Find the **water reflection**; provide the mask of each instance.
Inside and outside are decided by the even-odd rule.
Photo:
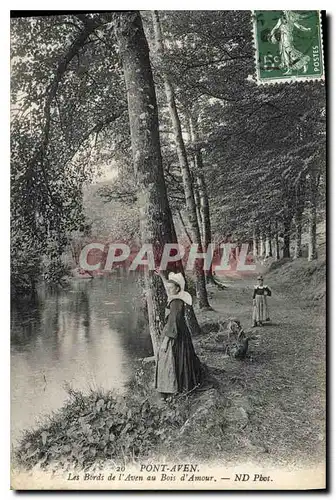
[[[100,387],[121,390],[132,373],[133,359],[151,354],[151,346],[139,300],[140,290],[134,281],[114,277],[112,278],[76,281],[69,290],[56,293],[46,292],[40,293],[36,300],[12,305],[11,318],[11,358],[12,438],[16,441],[23,429],[34,425],[41,416],[49,413],[62,405],[66,396],[63,383],[68,382],[73,387],[86,391],[90,388]]]

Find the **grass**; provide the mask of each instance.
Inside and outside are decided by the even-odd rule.
[[[108,466],[109,461],[132,462],[148,458],[170,457],[177,461],[214,461],[231,465],[248,462],[291,466],[320,463],[324,460],[325,446],[325,341],[323,300],[315,300],[312,307],[306,296],[292,285],[295,277],[305,283],[304,290],[309,299],[313,289],[324,285],[323,263],[286,262],[266,275],[267,281],[274,291],[270,304],[272,324],[249,332],[252,305],[251,292],[255,281],[240,280],[239,286],[223,290],[214,289],[211,301],[214,311],[198,312],[199,320],[209,336],[218,330],[218,321],[234,316],[239,318],[247,334],[252,337],[247,358],[243,360],[234,360],[224,355],[222,350],[208,350],[204,338],[199,336],[194,339],[196,351],[209,370],[205,385],[197,391],[172,398],[163,405],[158,404],[153,387],[153,363],[139,364],[124,396],[98,390],[85,395],[68,388],[68,403],[37,428],[26,432],[13,457],[16,466],[25,468],[58,469],[79,468],[83,470],[95,470]]]
[[[66,405],[53,415],[42,425],[38,429],[27,431],[15,453],[17,464],[29,469],[37,465],[43,469],[47,469],[51,467],[66,469],[76,467],[86,470],[90,469],[94,464],[98,466],[106,461],[115,458],[129,461],[139,456],[147,456],[153,446],[157,446],[162,438],[166,426],[173,428],[181,425],[180,416],[168,405],[162,410],[157,405],[152,404],[140,388],[144,386],[144,374],[142,369],[138,368],[131,388],[132,396],[126,395],[122,397],[111,392],[93,391],[86,395],[68,388],[68,401]]]
[[[225,413],[225,404],[215,397],[216,389],[207,389],[205,399],[202,391],[174,397],[163,404],[158,402],[152,391],[153,366],[148,364],[139,366],[126,394],[121,396],[108,392],[92,391],[87,396],[68,387],[68,399],[67,404],[51,416],[38,428],[26,432],[14,454],[14,465],[28,469],[39,467],[43,470],[72,469],[77,467],[82,470],[89,470],[106,467],[106,463],[116,459],[125,463],[147,458],[155,452],[166,454],[180,454],[181,446],[185,453],[191,452],[195,442],[204,442],[204,456],[210,456],[216,441],[224,436],[223,430],[226,426]]]
[[[275,281],[277,286],[286,291],[286,288],[291,288],[291,292],[300,296],[301,299],[308,301],[317,301],[324,298],[326,294],[326,261],[323,259],[309,262],[304,258],[300,258],[295,260],[285,259],[275,262],[270,267],[268,277]]]

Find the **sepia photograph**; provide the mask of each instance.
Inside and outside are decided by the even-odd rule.
[[[327,17],[324,10],[227,10],[11,11],[10,16],[10,452],[10,488],[16,490],[326,490],[326,268],[327,154],[326,111]]]

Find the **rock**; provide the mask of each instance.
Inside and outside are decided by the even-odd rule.
[[[217,389],[211,388],[203,393],[200,397],[196,399],[189,418],[185,422],[180,429],[179,434],[182,435],[189,431],[197,428],[201,429],[207,421],[208,422],[211,418],[211,416],[214,409],[218,400],[219,395]]]
[[[234,406],[234,407],[229,408],[226,415],[226,420],[227,418],[228,422],[233,423],[237,426],[241,428],[245,428],[249,421],[249,417],[247,411],[242,407],[238,407]]]

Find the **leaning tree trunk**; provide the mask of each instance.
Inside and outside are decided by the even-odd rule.
[[[177,210],[177,213],[182,227],[185,233],[188,240],[188,243],[192,244],[192,240],[187,228],[183,219],[183,217],[180,210]]]
[[[192,178],[190,170],[185,146],[182,134],[181,125],[177,110],[173,88],[166,71],[163,66],[163,60],[164,50],[160,23],[157,11],[153,11],[152,15],[158,58],[160,63],[168,107],[171,119],[176,147],[182,176],[188,216],[190,224],[190,229],[193,241],[198,247],[198,252],[202,251],[201,237],[197,219],[197,213],[193,191]],[[199,259],[195,266],[196,276],[196,286],[199,303],[200,308],[210,308],[208,300],[204,273],[202,264],[203,260]]]

